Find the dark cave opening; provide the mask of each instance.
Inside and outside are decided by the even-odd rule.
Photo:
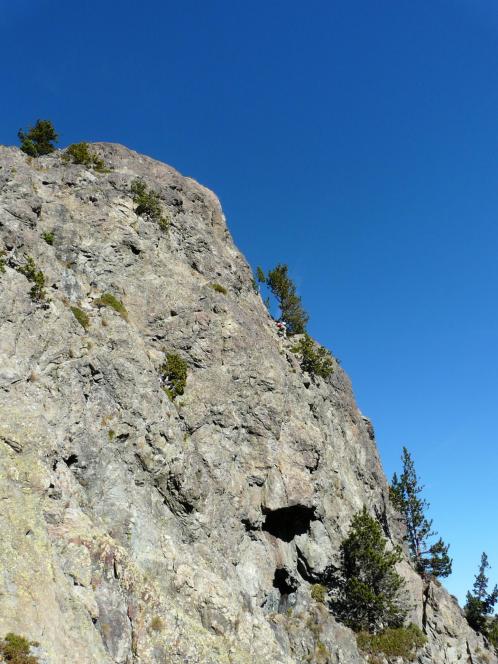
[[[295,603],[295,599],[292,594],[297,590],[298,584],[297,580],[289,574],[287,570],[283,568],[276,568],[272,586],[277,589],[280,595],[278,606],[278,613],[284,613],[291,606]]]
[[[294,578],[290,576],[289,572],[284,568],[276,568],[272,586],[279,590],[280,594],[283,596],[288,595],[296,591],[297,587],[297,582]]]
[[[309,530],[311,521],[316,519],[314,508],[301,505],[290,506],[267,512],[265,520],[263,524],[262,529],[282,541],[289,542],[297,535],[305,534]]]

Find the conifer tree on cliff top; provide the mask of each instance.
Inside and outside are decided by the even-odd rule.
[[[18,136],[21,142],[20,149],[31,157],[37,157],[49,154],[55,151],[55,144],[58,140],[58,136],[50,120],[40,120],[39,118],[34,126],[27,130],[19,129]]]
[[[483,551],[479,571],[475,578],[472,592],[468,592],[466,598],[465,612],[468,623],[474,629],[489,637],[490,627],[496,629],[495,624],[490,624],[488,619],[498,599],[498,587],[496,584],[491,593],[487,591],[489,578],[486,575],[486,571],[490,566],[488,560],[487,554]]]
[[[296,291],[296,287],[288,274],[288,266],[284,264],[279,264],[265,276],[263,272],[258,267],[258,280],[264,284],[265,282],[276,298],[281,312],[281,318],[286,321],[289,334],[302,334],[306,332],[306,325],[308,321],[308,315],[303,308],[300,298]]]
[[[408,450],[404,447],[402,457],[403,471],[399,479],[396,472],[393,477],[390,489],[390,496],[394,505],[400,512],[406,528],[406,538],[408,542],[411,555],[417,570],[421,574],[428,574],[438,577],[445,577],[452,573],[452,561],[448,554],[449,545],[445,544],[441,538],[431,545],[429,540],[437,534],[432,528],[432,520],[427,519],[426,514],[429,503],[424,499],[420,497],[423,488],[419,483],[413,460]]]

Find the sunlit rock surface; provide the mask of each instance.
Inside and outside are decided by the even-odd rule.
[[[249,267],[231,239],[217,198],[208,190],[165,165],[115,144],[93,144],[111,172],[99,174],[80,166],[63,164],[60,152],[34,161],[15,148],[0,148],[0,249],[4,249],[5,272],[0,275],[0,637],[10,630],[40,642],[36,654],[44,664],[239,664],[364,663],[353,633],[335,620],[324,605],[312,599],[309,592],[328,566],[337,564],[339,547],[354,513],[364,505],[378,517],[393,543],[401,537],[388,498],[371,425],[356,406],[348,378],[337,364],[330,380],[314,379],[301,371],[290,341],[280,339],[259,295],[255,292]],[[419,654],[420,663],[497,662],[493,652],[468,627],[455,601],[435,582],[426,589],[407,561],[400,566],[410,595],[411,619],[425,629],[430,642]],[[135,213],[129,185],[138,176],[159,194],[171,227],[166,231]],[[171,402],[162,387],[161,369],[166,352],[177,352],[189,366],[185,393]],[[31,283],[17,269],[30,255],[46,277],[47,302],[38,304],[30,298]],[[129,316],[96,304],[105,292],[123,302]],[[86,331],[70,309],[78,306],[91,321]],[[52,245],[42,236],[53,232]],[[221,284],[226,294],[211,288]]]

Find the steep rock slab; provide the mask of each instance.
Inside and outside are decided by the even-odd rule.
[[[111,171],[99,174],[80,166],[64,164],[59,154],[33,160],[14,148],[0,148],[0,234],[6,268],[0,279],[0,494],[4,503],[0,549],[0,635],[12,629],[38,641],[40,661],[48,663],[241,663],[362,662],[353,633],[335,621],[323,605],[312,600],[309,589],[329,565],[337,564],[339,547],[354,513],[364,505],[376,514],[393,543],[399,538],[370,423],[357,409],[348,378],[337,364],[330,380],[312,379],[300,369],[290,341],[279,339],[259,295],[254,292],[251,271],[230,238],[218,200],[210,191],[165,165],[114,144],[93,145]],[[496,661],[484,642],[469,629],[458,607],[438,584],[425,589],[407,561],[400,567],[408,582],[414,621],[425,628],[430,640],[419,662]],[[158,193],[170,230],[135,214],[130,188],[137,177]],[[162,367],[166,352],[176,353],[189,364],[186,390],[172,402],[165,394]],[[30,255],[46,277],[47,300],[38,304],[30,298],[31,283],[17,270]],[[104,294],[112,294],[124,307],[104,306]]]

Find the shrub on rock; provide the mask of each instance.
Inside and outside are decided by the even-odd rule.
[[[55,144],[58,139],[58,134],[56,133],[51,120],[37,120],[36,124],[27,130],[19,129],[18,136],[21,142],[20,149],[31,157],[36,157],[49,154],[55,151]]]

